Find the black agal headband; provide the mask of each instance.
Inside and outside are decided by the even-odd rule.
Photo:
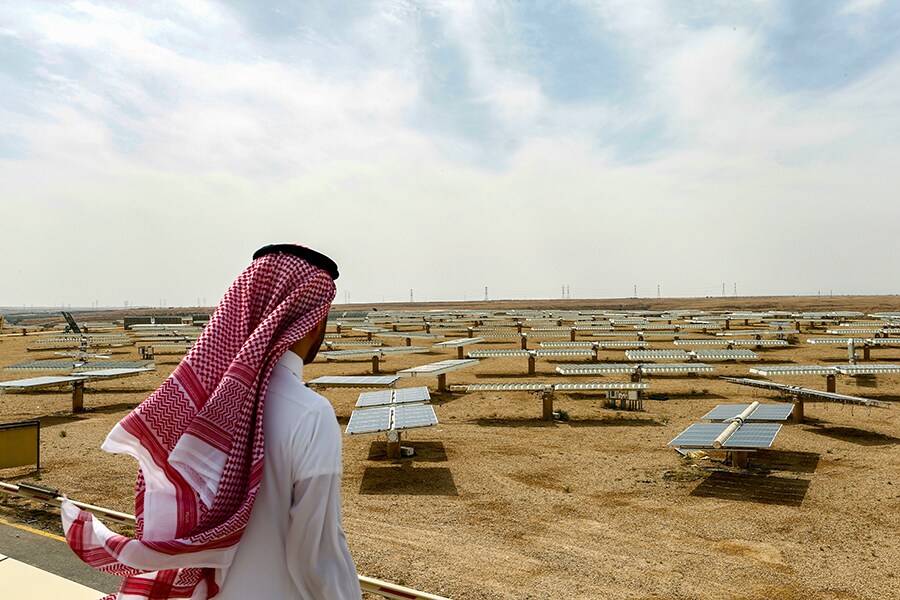
[[[327,272],[334,281],[339,277],[338,267],[335,262],[327,256],[309,248],[303,246],[291,244],[275,244],[262,247],[253,254],[253,260],[266,255],[280,253],[293,255]]]

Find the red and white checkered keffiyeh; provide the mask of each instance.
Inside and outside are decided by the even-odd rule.
[[[113,533],[91,515],[66,502],[63,507],[63,523],[69,545],[83,561],[102,571],[124,577],[119,592],[106,598],[124,600],[181,598],[208,599],[218,594],[247,523],[261,482],[264,461],[263,400],[273,367],[290,345],[309,334],[326,317],[337,288],[327,272],[290,254],[271,254],[255,259],[230,287],[197,342],[169,378],[148,398],[113,428],[102,447],[107,452],[135,455],[140,465],[135,491],[136,539]]]

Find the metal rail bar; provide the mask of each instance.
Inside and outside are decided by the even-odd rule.
[[[369,577],[360,575],[359,582],[362,591],[378,595],[393,600],[450,600],[447,598],[416,590],[403,586]],[[54,506],[59,507],[63,499],[56,490],[24,484],[17,485],[0,481],[0,492],[8,495],[40,501]],[[133,515],[81,502],[70,500],[74,505],[100,518],[126,524],[134,525],[135,519]]]

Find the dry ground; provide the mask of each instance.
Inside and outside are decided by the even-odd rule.
[[[556,405],[571,414],[569,422],[540,422],[540,399],[529,393],[433,394],[440,426],[412,432],[403,441],[417,450],[413,459],[386,460],[383,439],[377,436],[344,437],[344,526],[359,572],[458,599],[593,598],[900,598],[900,426],[900,406],[885,410],[807,403],[807,424],[785,426],[771,451],[759,453],[743,474],[705,459],[692,466],[665,444],[716,404],[778,400],[772,393],[729,385],[712,377],[652,377],[651,392],[668,394],[668,401],[645,401],[643,413],[605,409],[602,400],[592,396],[562,396]],[[111,426],[157,387],[176,365],[178,357],[161,356],[155,374],[92,385],[84,397],[89,413],[71,415],[69,392],[0,395],[0,421],[40,418],[42,425],[42,484],[66,491],[73,498],[132,512],[135,465],[129,458],[106,455],[98,447]],[[485,359],[475,368],[450,373],[448,383],[507,381],[622,380],[623,376],[564,378],[553,371],[559,362],[539,358],[537,376],[527,378],[525,358]],[[758,349],[766,364],[845,363],[845,348],[800,344],[788,349]],[[892,401],[900,400],[900,375],[873,380],[838,378],[838,391]],[[0,506],[0,516],[58,529],[54,519],[27,502],[9,501]],[[35,337],[5,336],[0,337],[0,365],[53,355],[25,351]],[[328,374],[368,374],[370,361],[327,363],[317,361],[307,367],[306,379]],[[453,357],[456,350],[423,355],[392,356],[382,364],[386,372]],[[900,310],[896,297],[834,301],[835,309]],[[347,421],[359,391],[325,390],[343,426]],[[825,302],[783,299],[754,307],[824,309]],[[746,375],[749,363],[716,363],[716,375]],[[875,348],[873,361],[900,363],[900,348]],[[0,480],[27,481],[39,476],[27,469],[0,471]],[[824,389],[824,377],[788,379],[784,382]],[[435,379],[403,379],[400,386],[434,385]],[[116,360],[137,360],[136,348],[113,355]],[[602,358],[623,363],[624,351],[608,351]],[[21,378],[23,373],[0,371],[0,379]],[[652,341],[654,348],[675,348],[670,342]],[[514,348],[510,342],[478,347]]]

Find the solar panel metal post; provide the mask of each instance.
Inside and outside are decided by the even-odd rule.
[[[855,343],[853,339],[849,339],[847,344],[848,352],[848,359],[851,364],[857,364],[857,358],[855,350]]]
[[[836,393],[836,377],[834,374],[826,375],[826,392]]]
[[[372,356],[372,374],[380,374],[380,355],[376,354]]]
[[[528,334],[526,333],[522,333],[521,336],[521,349],[523,350],[527,350],[528,348],[527,349]]]
[[[804,401],[802,395],[798,394],[794,394],[792,399],[794,403],[794,407],[792,412],[793,422],[796,424],[800,424],[804,422]]]
[[[401,432],[397,431],[389,431],[387,434],[387,457],[390,459],[400,458],[400,452]]]
[[[528,357],[528,375],[534,375],[536,371],[536,355],[532,352]]]
[[[83,412],[84,392],[84,380],[80,380],[73,382],[72,407],[72,412],[75,413]]]
[[[540,393],[542,401],[542,420],[549,421],[553,421],[553,408],[554,394],[552,390],[545,390]]]
[[[570,330],[570,341],[574,342],[575,340],[576,342],[576,331],[577,331],[576,327],[572,327]]]
[[[729,319],[725,319],[724,329],[727,330],[731,329],[730,328],[730,321]]]

